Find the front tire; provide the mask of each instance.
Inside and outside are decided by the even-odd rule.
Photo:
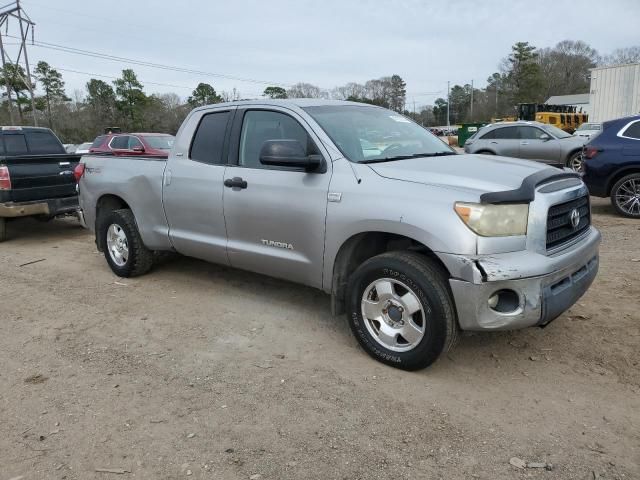
[[[121,209],[108,212],[100,223],[101,242],[107,262],[114,273],[121,277],[132,277],[141,275],[149,271],[153,263],[153,252],[145,247],[140,236],[133,213],[127,209]]]
[[[443,353],[447,352],[455,345],[458,335],[458,325],[451,295],[447,283],[446,275],[438,265],[424,256],[410,252],[389,252],[372,258],[363,263],[350,277],[347,295],[349,324],[358,341],[368,354],[383,363],[405,370],[417,370],[429,366]]]
[[[617,213],[623,216],[631,218],[640,218],[640,173],[633,173],[622,178],[612,187],[611,194],[611,201],[613,206]]]

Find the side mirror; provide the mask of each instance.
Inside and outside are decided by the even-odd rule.
[[[145,152],[145,148],[143,146],[139,145],[138,146],[134,146],[131,150],[134,152],[139,153],[143,153]]]
[[[551,139],[550,135],[544,133],[539,136],[539,139],[543,141],[547,141]]]
[[[306,172],[311,172],[320,168],[322,164],[322,157],[319,155],[307,155],[304,148],[297,140],[291,139],[279,139],[277,140],[268,140],[263,143],[260,153],[260,162],[265,165],[304,168]]]

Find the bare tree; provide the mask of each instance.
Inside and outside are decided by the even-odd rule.
[[[598,63],[601,66],[607,66],[634,63],[640,63],[640,46],[633,46],[631,47],[615,49],[611,54],[603,56]]]
[[[287,92],[287,96],[290,98],[328,98],[328,92],[327,92],[316,86],[308,83],[301,82],[292,86]]]

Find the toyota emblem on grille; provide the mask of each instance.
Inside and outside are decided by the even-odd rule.
[[[575,230],[579,225],[580,221],[580,214],[578,210],[579,209],[573,209],[569,217],[571,225]]]

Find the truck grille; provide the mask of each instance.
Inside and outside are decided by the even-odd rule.
[[[590,228],[590,214],[589,199],[587,195],[574,200],[552,206],[548,211],[546,243],[547,250],[556,248],[566,243],[579,236]],[[573,210],[577,211],[577,218],[571,219],[576,216]]]

